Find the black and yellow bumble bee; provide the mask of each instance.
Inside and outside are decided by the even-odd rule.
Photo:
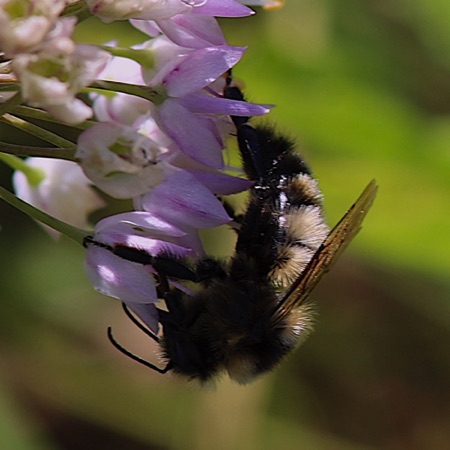
[[[238,383],[245,384],[270,371],[308,336],[312,330],[313,314],[309,295],[318,282],[357,233],[374,199],[377,189],[375,182],[371,181],[354,204],[330,232],[324,220],[322,206],[322,195],[308,166],[294,150],[294,144],[271,127],[250,125],[248,117],[232,117],[245,173],[254,184],[250,190],[247,210],[241,217],[234,255],[226,263],[209,257],[191,265],[168,256],[164,258],[152,257],[139,250],[121,246],[107,247],[115,254],[129,260],[152,265],[160,275],[160,287],[164,286],[162,294],[167,310],[159,310],[162,336],[155,336],[126,310],[133,322],[159,343],[165,366],[159,367],[129,352],[114,339],[109,328],[110,341],[121,351],[135,360],[161,373],[172,372],[203,383],[224,372]],[[199,284],[199,290],[192,296],[168,285],[166,277],[193,281]],[[242,92],[229,80],[223,96],[244,101]],[[89,239],[86,244],[97,244]]]

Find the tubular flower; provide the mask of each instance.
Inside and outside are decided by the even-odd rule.
[[[76,155],[87,177],[106,193],[115,198],[131,198],[145,193],[150,189],[163,181],[165,172],[169,167],[166,154],[168,150],[162,148],[150,138],[136,132],[133,128],[123,125],[108,123],[100,123],[93,126],[81,134],[78,140],[78,149]]]
[[[65,0],[0,0],[0,40],[2,49],[8,57],[22,53],[27,53],[31,51],[35,51],[44,40],[57,21],[59,15],[65,5]]]
[[[70,38],[75,22],[70,18],[60,20],[60,26],[45,44],[39,53],[25,53],[17,55],[12,62],[12,68],[20,81],[22,86],[22,95],[30,105],[43,108],[64,122],[70,124],[80,123],[93,115],[89,107],[75,96],[83,86],[89,85],[104,68],[110,57],[108,53],[94,46],[86,45],[75,45]]]
[[[91,184],[77,164],[69,161],[46,158],[28,158],[26,161],[27,165],[41,173],[41,180],[33,184],[23,171],[15,171],[13,179],[13,184],[18,197],[53,216],[70,224],[82,228],[89,228],[88,215],[93,211],[103,206],[104,202],[92,188]],[[54,237],[58,237],[59,233],[54,230],[44,226],[46,230]]]

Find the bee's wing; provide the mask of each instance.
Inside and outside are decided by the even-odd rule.
[[[329,270],[331,266],[359,231],[362,223],[373,202],[377,192],[377,186],[375,180],[371,180],[360,196],[329,234],[314,255],[300,276],[297,278],[278,304],[274,313],[274,321],[276,322],[287,316],[293,310],[299,307],[306,299],[325,273]]]

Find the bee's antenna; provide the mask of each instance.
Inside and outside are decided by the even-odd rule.
[[[122,306],[125,313],[132,323],[138,327],[142,332],[152,339],[157,343],[159,343],[159,339],[157,335],[151,332],[149,329],[142,325],[142,323],[136,319],[136,318],[130,311],[130,310],[124,302],[122,302]]]
[[[172,363],[170,362],[163,368],[158,367],[144,359],[132,353],[117,342],[112,333],[112,328],[108,326],[107,332],[108,338],[113,346],[123,354],[133,360],[161,374],[164,374],[169,371],[172,367]]]

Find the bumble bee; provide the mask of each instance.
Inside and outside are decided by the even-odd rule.
[[[318,282],[357,233],[374,199],[377,189],[375,181],[371,181],[354,204],[330,232],[324,220],[322,206],[322,194],[306,163],[295,152],[293,143],[270,127],[250,125],[248,117],[233,117],[239,148],[245,173],[254,184],[250,190],[247,209],[241,218],[234,255],[226,262],[207,257],[192,265],[167,257],[160,258],[147,255],[142,251],[121,246],[106,246],[115,254],[131,261],[153,265],[159,275],[159,280],[167,310],[158,309],[162,333],[160,337],[150,332],[125,308],[130,319],[148,335],[159,343],[165,366],[159,367],[131,353],[115,340],[109,327],[109,338],[118,349],[133,359],[161,373],[172,372],[203,383],[224,372],[239,384],[246,384],[277,366],[279,362],[305,339],[312,330],[313,316],[309,295]],[[200,288],[192,296],[168,285],[166,276],[197,282]],[[224,92],[225,97],[244,101],[243,93],[229,81]],[[91,239],[86,244],[104,245]]]

